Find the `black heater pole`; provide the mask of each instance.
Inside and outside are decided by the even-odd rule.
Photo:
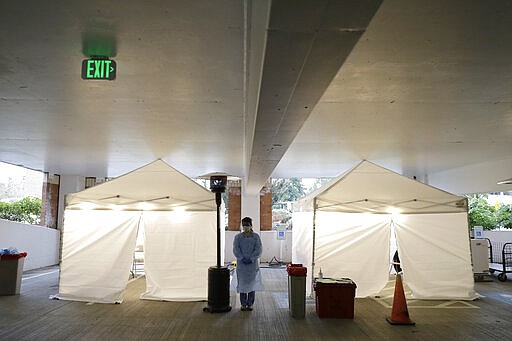
[[[227,181],[227,176],[210,176],[210,190],[215,193],[215,199],[217,211],[217,265],[209,267],[208,272],[208,305],[203,308],[203,311],[212,313],[221,312],[227,312],[231,311],[229,290],[230,282],[230,270],[225,266],[221,266],[221,230],[220,217],[221,195],[225,190]]]
[[[221,198],[221,194],[222,193],[219,192],[215,193],[216,198],[217,214],[217,268],[221,268],[221,239],[220,218],[220,212]]]

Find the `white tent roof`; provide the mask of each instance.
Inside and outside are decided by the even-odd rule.
[[[364,212],[385,214],[396,213],[410,214],[415,213],[434,213],[463,212],[467,211],[467,204],[464,197],[457,196],[409,178],[365,160],[352,169],[334,179],[326,185],[297,202],[296,210],[303,211],[313,211],[313,202],[316,198],[316,209],[323,211],[347,212],[360,213]]]
[[[172,210],[181,208],[190,211],[216,211],[214,194],[199,185],[161,160],[157,160],[149,164],[115,179],[77,193],[66,195],[66,209],[80,209],[86,202],[89,209],[111,209],[134,210]]]

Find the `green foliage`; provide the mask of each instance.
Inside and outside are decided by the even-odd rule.
[[[10,203],[0,202],[0,218],[13,221],[26,223],[33,224],[39,224],[40,220],[41,210],[41,199],[29,197],[26,197],[19,201]]]
[[[279,179],[272,179],[272,204],[284,202],[295,201],[305,195],[305,191],[299,178],[295,178],[285,179],[281,178]]]
[[[487,201],[486,202],[487,195],[476,194],[468,196],[468,204],[469,224],[472,229],[475,226],[482,226],[486,230],[490,230],[495,228],[496,224],[495,212],[495,208],[489,205]]]
[[[512,205],[500,205],[496,211],[496,221],[497,225],[508,229],[512,229]]]
[[[482,194],[475,194],[466,196],[468,199],[468,206],[469,224],[472,229],[475,226],[482,226],[486,230],[491,230],[499,227],[503,227],[508,229],[512,229],[512,205],[498,204],[496,207],[489,204],[486,199],[488,195]]]

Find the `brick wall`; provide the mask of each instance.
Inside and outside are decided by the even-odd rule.
[[[241,192],[240,181],[228,181],[228,230],[233,231],[240,231],[241,219]]]
[[[267,183],[260,192],[260,231],[272,230],[272,190],[271,185],[268,181]]]
[[[59,197],[60,175],[51,175],[45,172],[45,176],[43,184],[42,195],[41,220],[41,225],[51,228],[57,228],[58,208],[59,201]]]

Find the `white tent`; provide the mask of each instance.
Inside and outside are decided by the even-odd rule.
[[[293,215],[293,236],[292,259],[293,263],[303,263],[308,269],[308,280],[311,285],[312,274],[316,275],[321,268],[324,277],[349,277],[357,284],[356,297],[373,296],[382,290],[389,278],[390,268],[390,238],[395,236],[405,282],[412,291],[412,297],[424,299],[476,299],[471,263],[467,217],[467,203],[465,199],[413,180],[367,161],[363,161],[354,168],[296,203]],[[308,285],[308,295],[312,287]]]
[[[217,220],[214,194],[199,185],[174,169],[160,159],[141,168],[115,179],[77,193],[67,195],[64,217],[62,256],[58,298],[81,301],[107,303],[121,302],[130,274],[138,229],[144,227],[146,292],[140,297],[146,299],[182,301],[206,300],[207,296],[208,267],[216,264],[216,246]]]

